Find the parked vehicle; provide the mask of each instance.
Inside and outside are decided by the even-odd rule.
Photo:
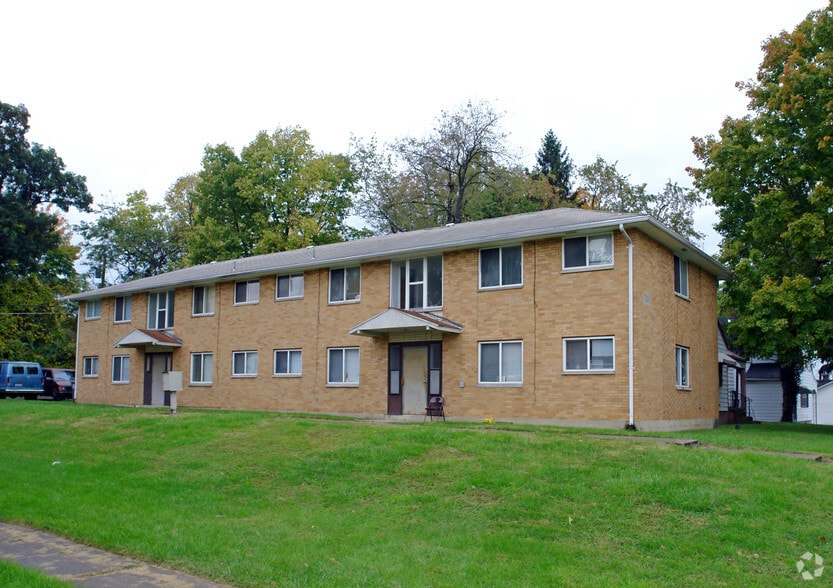
[[[43,372],[40,364],[35,362],[11,361],[0,361],[0,398],[18,396],[33,399],[44,393],[44,383]]]
[[[44,394],[51,397],[53,400],[72,399],[75,385],[75,370],[62,368],[43,368],[44,388]]]

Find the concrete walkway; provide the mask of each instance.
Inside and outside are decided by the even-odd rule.
[[[22,527],[0,523],[0,559],[14,562],[25,567],[35,569],[80,587],[105,588],[228,588],[223,585],[175,571],[113,554],[94,548],[78,544],[58,536]]]

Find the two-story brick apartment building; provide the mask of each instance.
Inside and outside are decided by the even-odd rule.
[[[646,216],[571,209],[557,209],[201,265],[75,295],[79,308],[76,402],[158,406],[167,402],[161,379],[165,371],[183,372],[183,390],[176,396],[179,406],[276,410],[383,416],[423,414],[429,397],[442,396],[448,418],[505,420],[619,428],[633,423],[638,429],[712,428],[718,419],[717,281],[729,277],[725,268],[690,243]]]

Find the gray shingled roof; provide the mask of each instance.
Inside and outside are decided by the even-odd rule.
[[[640,214],[607,212],[568,208],[549,210],[508,216],[447,226],[387,235],[307,248],[200,265],[69,296],[68,300],[83,300],[109,296],[236,279],[252,278],[278,272],[299,272],[307,270],[422,254],[493,245],[602,229],[615,229],[622,223],[626,228],[635,227],[655,238],[691,262],[703,267],[720,279],[727,279],[730,275],[725,268],[690,242],[656,222],[651,217]]]

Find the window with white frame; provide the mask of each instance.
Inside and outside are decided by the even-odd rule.
[[[149,293],[148,316],[148,328],[154,330],[161,330],[173,327],[174,321],[174,290]]]
[[[259,293],[260,281],[258,280],[241,281],[235,282],[235,289],[234,304],[253,304],[259,302]]]
[[[130,322],[132,313],[132,296],[119,296],[115,297],[114,306],[114,322],[119,323]]]
[[[613,236],[611,232],[606,234],[568,238],[563,238],[563,269],[571,269],[592,268],[609,266],[613,265]]]
[[[689,367],[689,358],[690,352],[688,348],[681,346],[676,346],[676,386],[680,388],[686,388],[690,387],[690,380],[689,376],[690,372]]]
[[[94,299],[92,300],[87,300],[85,303],[85,319],[88,320],[95,319],[99,319],[101,315],[101,299]]]
[[[304,294],[304,274],[293,274],[291,275],[279,275],[276,279],[276,299],[280,300],[283,299],[302,298]]]
[[[199,352],[191,354],[191,373],[190,380],[191,384],[211,384],[213,371],[213,354],[209,352]]]
[[[613,337],[586,337],[582,338],[563,338],[563,368],[565,372],[608,371],[614,371],[614,356],[615,346]]]
[[[353,266],[353,267],[330,269],[329,302],[333,303],[355,301],[360,300],[360,266]]]
[[[215,287],[212,283],[211,285],[195,286],[193,289],[192,316],[199,316],[214,315]]]
[[[233,367],[232,376],[256,376],[258,369],[258,355],[257,351],[239,351],[237,352],[233,352]]]
[[[437,255],[428,257],[394,261],[391,265],[391,306],[395,308],[418,309],[443,307],[443,255]]]
[[[523,341],[496,341],[494,342],[480,342],[479,347],[479,384],[523,384]]]
[[[332,348],[328,350],[328,384],[359,384],[359,348]]]
[[[112,379],[112,383],[128,383],[129,379],[130,357],[126,355],[113,356]]]
[[[301,376],[302,352],[300,349],[279,349],[274,351],[274,375],[279,376]]]
[[[99,373],[99,358],[96,356],[87,356],[83,358],[82,373],[83,377],[98,377]]]
[[[479,268],[480,280],[480,288],[495,288],[513,286],[518,286],[522,284],[522,245],[485,249],[480,250],[480,264]]]
[[[687,298],[689,296],[688,273],[688,262],[675,255],[674,258],[674,289],[675,293]]]

